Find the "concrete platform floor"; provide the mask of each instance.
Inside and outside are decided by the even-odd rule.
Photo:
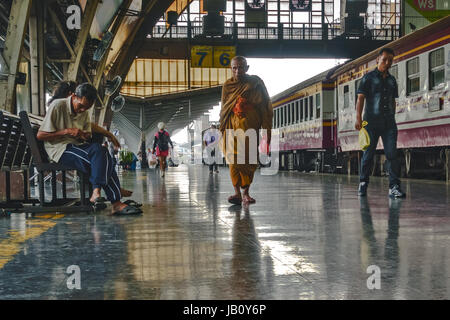
[[[210,175],[206,166],[181,166],[170,170],[163,181],[155,171],[122,172],[121,178],[124,187],[134,190],[133,199],[144,203],[142,217],[116,217],[108,215],[109,210],[93,214],[40,215],[30,218],[23,214],[16,214],[8,218],[0,218],[0,299],[285,299],[450,299],[450,187],[442,182],[411,180],[402,182],[409,198],[402,200],[390,200],[387,196],[387,178],[372,178],[367,199],[359,199],[357,195],[357,177],[292,173],[280,173],[275,176],[256,175],[252,194],[258,202],[246,208],[230,207],[226,200],[232,191],[229,175],[224,167],[218,175]],[[378,266],[380,273],[380,289],[368,289],[368,277],[376,277],[368,266]],[[69,289],[66,282],[77,283],[67,268],[74,265],[79,267],[81,289]]]

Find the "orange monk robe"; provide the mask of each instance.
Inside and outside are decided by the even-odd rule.
[[[254,146],[250,149],[248,143],[244,144],[246,153],[245,164],[237,164],[237,139],[226,139],[226,130],[231,129],[236,130],[241,129],[245,132],[249,129],[254,129],[259,137],[259,129],[267,129],[268,139],[268,143],[270,143],[270,135],[272,127],[273,109],[267,90],[263,82],[259,77],[247,75],[242,81],[236,81],[232,78],[226,81],[223,87],[222,92],[220,120],[220,125],[219,129],[222,134],[222,139],[221,148],[230,167],[230,175],[234,186],[248,187],[252,183],[254,174],[257,168],[257,164],[251,164],[249,160],[249,150],[257,151],[257,146]],[[237,101],[245,101],[244,112],[239,114],[234,112]],[[244,143],[242,136],[240,143]]]

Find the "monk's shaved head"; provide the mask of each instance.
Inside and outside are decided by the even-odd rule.
[[[247,61],[245,57],[241,56],[235,56],[234,59],[233,57],[231,62],[236,61],[242,62],[246,64],[244,65],[247,65]]]
[[[239,81],[244,79],[249,68],[246,58],[242,56],[235,56],[231,61],[231,67],[234,81]]]

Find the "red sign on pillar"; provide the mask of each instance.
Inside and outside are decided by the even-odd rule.
[[[435,11],[436,9],[436,0],[414,0],[414,3],[416,7],[417,8],[421,11]]]

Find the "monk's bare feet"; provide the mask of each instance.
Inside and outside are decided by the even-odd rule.
[[[244,194],[243,197],[243,202],[250,204],[252,204],[256,202],[256,200],[248,195]]]
[[[122,189],[120,189],[122,197],[131,197],[133,193],[134,192],[124,189],[120,188]]]
[[[228,200],[229,202],[233,204],[238,204],[239,206],[242,202],[242,198],[240,194],[236,194],[234,195],[229,197]]]
[[[93,203],[99,198],[101,197],[101,189],[99,188],[95,188],[93,191],[92,195],[90,199],[90,202]]]

